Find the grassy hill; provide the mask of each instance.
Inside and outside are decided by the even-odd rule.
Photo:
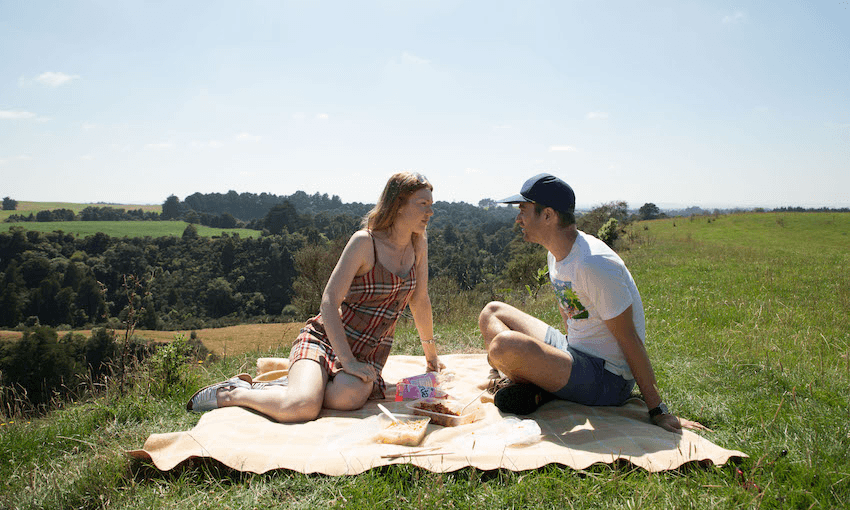
[[[161,204],[155,205],[121,204],[112,204],[96,203],[98,204],[84,203],[52,202],[41,202],[19,201],[17,205],[17,209],[13,211],[0,211],[0,221],[3,221],[10,216],[14,214],[26,215],[33,214],[46,210],[67,209],[72,210],[76,215],[87,207],[111,207],[116,209],[133,210],[143,209],[143,211],[161,213],[162,209]]]
[[[625,466],[598,465],[581,472],[554,466],[523,473],[465,470],[439,475],[403,465],[374,470],[354,477],[327,477],[278,472],[256,475],[231,471],[213,463],[199,462],[165,473],[125,458],[121,452],[141,446],[148,434],[190,429],[200,417],[184,412],[185,401],[197,387],[254,367],[258,356],[289,354],[287,344],[262,345],[216,363],[184,366],[181,381],[165,392],[151,389],[156,381],[142,370],[127,395],[111,390],[90,401],[70,403],[42,418],[8,420],[0,429],[0,508],[252,508],[256,507],[433,508],[644,508],[845,508],[850,506],[850,345],[850,213],[753,213],[727,216],[666,219],[636,224],[625,234],[621,253],[639,285],[646,309],[649,351],[663,397],[675,412],[713,428],[703,435],[721,446],[742,450],[751,456],[740,464],[717,467],[688,466],[673,472],[651,474]],[[436,308],[452,312],[434,316],[442,354],[481,349],[476,317],[483,303],[473,295],[432,296]],[[512,301],[556,326],[559,320],[550,289],[544,288],[536,300],[514,291]],[[419,355],[414,326],[406,320],[399,328],[393,353]]]
[[[102,232],[112,237],[156,237],[181,236],[188,223],[181,221],[82,221],[60,222],[27,222],[5,223],[6,218],[14,214],[29,215],[45,210],[68,209],[77,214],[88,206],[121,208],[127,210],[139,210],[161,212],[161,205],[86,204],[54,202],[19,202],[16,211],[0,211],[0,232],[8,231],[11,227],[19,227],[30,231],[47,232],[61,231],[83,237]],[[260,232],[247,229],[223,229],[196,225],[199,235],[203,237],[219,236],[225,232],[231,235],[237,234],[243,237],[260,237]]]
[[[44,232],[60,231],[80,237],[84,237],[101,232],[113,237],[154,237],[181,236],[188,223],[181,221],[73,221],[69,222],[36,222],[0,223],[0,232],[7,231],[13,227],[18,227],[33,231]],[[198,235],[202,237],[219,236],[225,232],[231,235],[237,234],[244,238],[249,237],[260,237],[261,231],[246,229],[225,229],[196,225]]]

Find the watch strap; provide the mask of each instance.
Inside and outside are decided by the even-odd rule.
[[[664,402],[660,402],[659,405],[654,408],[649,410],[649,417],[652,418],[662,414],[669,414],[669,410]]]

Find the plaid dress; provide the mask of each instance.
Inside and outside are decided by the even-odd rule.
[[[383,398],[387,385],[380,374],[390,353],[396,322],[408,303],[416,284],[415,263],[405,278],[401,278],[384,267],[379,261],[373,239],[373,247],[375,262],[372,269],[364,275],[355,277],[340,307],[341,318],[350,348],[357,360],[374,366],[378,375],[370,398]],[[343,369],[328,339],[321,314],[308,320],[293,344],[290,354],[290,365],[300,359],[311,359],[319,363],[332,377]]]

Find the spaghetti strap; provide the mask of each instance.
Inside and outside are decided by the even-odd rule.
[[[372,241],[373,247],[374,264],[378,264],[378,259],[376,246],[375,239],[371,230],[372,229],[366,230],[369,234]]]

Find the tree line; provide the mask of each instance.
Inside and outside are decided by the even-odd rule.
[[[163,206],[159,219],[177,217],[189,221],[193,215],[236,219],[236,214],[261,214],[244,224],[263,231],[261,238],[242,238],[236,234],[202,239],[191,221],[181,237],[113,237],[100,233],[82,238],[63,232],[41,233],[14,227],[0,235],[0,327],[12,328],[35,323],[81,329],[106,324],[119,325],[128,311],[125,276],[132,275],[144,282],[138,319],[141,329],[192,329],[255,321],[301,320],[317,312],[323,287],[348,237],[360,227],[361,218],[372,204],[343,204],[338,197],[298,192],[281,202],[275,195],[227,194],[190,195],[184,203],[172,195]],[[540,286],[539,269],[545,265],[545,252],[538,246],[522,242],[520,233],[514,227],[516,208],[460,203],[437,202],[429,231],[429,270],[433,282],[448,292],[476,291],[483,300],[495,298],[498,289]],[[631,218],[626,202],[610,202],[578,216],[579,229],[604,236],[613,245],[623,224]],[[142,214],[104,207],[89,207],[76,216],[103,219],[117,213],[143,218]],[[247,204],[277,202],[267,210],[249,208]],[[305,212],[294,206],[301,203]]]

